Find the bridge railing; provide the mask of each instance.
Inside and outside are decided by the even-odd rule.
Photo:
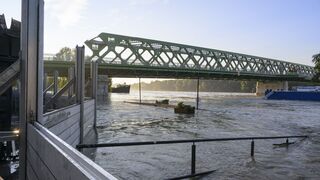
[[[173,65],[175,64],[167,64],[163,65],[159,64],[151,64],[147,66],[139,61],[129,64],[128,65],[128,61],[123,61],[122,62],[120,58],[114,58],[114,59],[104,57],[100,63],[104,64],[113,65],[117,65],[132,66],[132,68],[141,66],[142,67],[153,67],[168,68],[172,68],[184,70],[188,70],[205,71],[216,71],[232,73],[231,72],[241,75],[241,73],[263,74],[270,75],[280,75],[278,74],[285,75],[300,75],[295,71],[291,71],[293,72],[287,71],[286,71],[281,72],[283,73],[275,74],[271,71],[267,71],[249,70],[251,71],[241,68],[237,69],[239,70],[231,71],[224,67],[218,67],[214,69],[211,67],[207,65],[202,65],[199,67],[194,66],[194,67],[188,69],[184,67]],[[303,77],[307,76],[308,78],[308,74],[304,74]],[[190,68],[192,64],[188,64]],[[132,58],[131,61],[135,61]],[[93,60],[97,60],[99,59],[95,59]],[[300,76],[302,75],[301,73]]]

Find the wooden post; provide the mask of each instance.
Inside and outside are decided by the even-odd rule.
[[[80,106],[80,145],[83,141],[83,132],[84,110],[84,95],[85,77],[85,73],[84,54],[84,46],[81,47],[77,46],[76,49],[76,56],[77,54],[76,60],[76,64],[77,72],[76,79],[77,83],[76,84],[77,88],[77,92],[76,97],[77,101],[76,102],[81,105]]]
[[[90,75],[91,73],[92,87],[92,99],[94,99],[94,127],[96,127],[96,121],[97,113],[96,115],[97,101],[97,85],[98,69],[97,67],[98,65],[96,61],[92,61],[91,64],[91,71]]]
[[[22,0],[22,12],[21,16],[22,20],[21,29],[21,55],[20,78],[21,82],[20,99],[20,133],[19,165],[19,179],[26,179],[27,177],[26,169],[27,163],[26,159],[27,145],[27,129],[28,123],[35,121],[42,123],[43,109],[43,9],[43,0]]]
[[[199,78],[198,76],[197,83],[197,93],[196,106],[197,111],[199,108]]]

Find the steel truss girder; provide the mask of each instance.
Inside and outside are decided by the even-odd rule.
[[[310,66],[282,61],[273,59],[237,53],[193,46],[154,40],[104,33],[101,33],[96,37],[85,42],[85,43],[93,53],[90,59],[98,61],[100,64],[119,65],[135,68],[138,66],[149,67],[158,67],[170,69],[180,69],[202,71],[222,72],[231,73],[236,73],[240,76],[247,73],[254,74],[258,76],[288,76],[310,79],[314,76],[315,72],[314,68]]]

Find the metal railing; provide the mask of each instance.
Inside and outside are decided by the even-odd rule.
[[[12,131],[0,131],[0,142],[4,142],[9,141],[18,140],[19,136],[19,130],[16,130]]]
[[[150,145],[176,144],[187,143],[192,143],[191,150],[191,174],[189,175],[172,178],[173,179],[181,179],[199,176],[206,175],[211,173],[215,171],[216,170],[206,171],[207,172],[196,173],[196,143],[205,142],[214,142],[235,141],[240,141],[251,140],[251,143],[250,154],[252,158],[254,156],[254,152],[255,146],[254,140],[260,140],[281,139],[286,139],[286,142],[281,144],[276,144],[274,145],[286,146],[290,145],[289,138],[293,139],[294,138],[308,138],[308,136],[304,135],[297,135],[295,136],[276,136],[254,137],[245,137],[223,138],[218,138],[196,139],[178,140],[156,141],[150,141],[134,142],[112,143],[89,144],[79,144],[75,147],[79,150],[83,149],[84,148],[91,148],[112,147],[137,146]]]

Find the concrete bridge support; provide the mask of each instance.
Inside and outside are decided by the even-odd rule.
[[[139,102],[141,105],[141,78],[139,76]]]
[[[97,96],[102,97],[100,96],[105,97],[108,95],[108,75],[98,75],[97,90]]]
[[[197,93],[196,104],[196,108],[198,111],[199,107],[199,99],[200,101],[199,94],[199,89],[200,83],[199,85],[200,81],[199,77],[198,76],[197,83]]]
[[[263,81],[265,82],[259,81],[258,81],[256,85],[256,95],[259,96],[264,96],[265,91],[266,89],[279,90],[286,90],[284,91],[288,90],[288,81],[276,82],[271,82]]]

